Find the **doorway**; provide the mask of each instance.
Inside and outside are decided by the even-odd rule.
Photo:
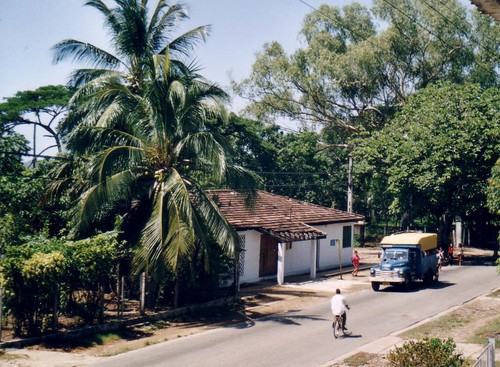
[[[272,275],[277,275],[278,246],[278,239],[262,233],[260,243],[260,254],[259,275],[260,277]]]

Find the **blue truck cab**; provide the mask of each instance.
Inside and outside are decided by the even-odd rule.
[[[400,233],[384,237],[380,244],[383,251],[380,264],[370,269],[370,282],[374,291],[378,291],[381,285],[400,285],[406,289],[410,288],[413,282],[421,280],[428,284],[438,281],[439,274],[438,269],[437,246],[437,234],[431,233],[415,233]]]

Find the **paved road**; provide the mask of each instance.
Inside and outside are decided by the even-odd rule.
[[[430,288],[418,287],[409,292],[402,292],[390,287],[378,292],[366,290],[347,295],[351,310],[348,315],[348,327],[354,333],[348,338],[335,340],[332,335],[328,302],[322,302],[307,309],[269,317],[256,321],[178,339],[106,359],[91,366],[100,367],[125,367],[129,366],[168,367],[202,366],[206,367],[243,366],[253,367],[278,366],[317,367],[341,356],[356,348],[407,327],[422,320],[465,302],[500,286],[500,280],[494,267],[475,266],[447,267],[442,273],[439,285]]]

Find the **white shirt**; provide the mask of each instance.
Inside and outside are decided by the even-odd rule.
[[[345,313],[347,308],[347,303],[346,299],[343,295],[339,294],[335,294],[331,299],[331,310],[333,315],[341,315]]]

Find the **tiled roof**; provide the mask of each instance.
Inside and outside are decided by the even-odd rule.
[[[263,191],[258,191],[253,205],[246,205],[246,196],[231,190],[212,190],[207,192],[219,206],[222,213],[231,225],[238,230],[253,229],[270,234],[285,241],[299,241],[326,237],[325,233],[312,226],[317,225],[344,222],[355,222],[363,220],[363,216],[335,209],[320,206]]]

